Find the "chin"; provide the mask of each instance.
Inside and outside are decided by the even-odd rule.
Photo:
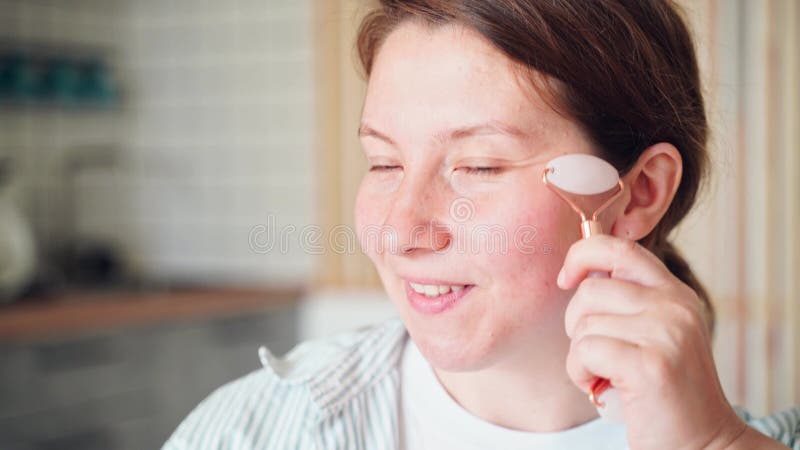
[[[492,354],[497,350],[499,333],[492,329],[491,325],[479,319],[487,319],[487,315],[475,314],[458,314],[454,311],[449,314],[438,316],[422,316],[404,304],[399,310],[411,338],[429,363],[438,369],[451,372],[475,371],[490,366],[495,359]]]
[[[531,304],[531,299],[514,298],[506,293],[493,294],[478,285],[461,304],[437,314],[425,314],[412,307],[408,298],[404,282],[389,274],[378,272],[388,293],[415,344],[429,363],[438,369],[450,372],[476,371],[492,366],[522,341],[530,342],[530,332],[543,326],[536,321],[545,319],[539,315],[547,309],[542,305]],[[499,302],[496,297],[504,298],[505,302]],[[506,305],[509,309],[499,308]]]
[[[415,336],[411,333],[411,337],[428,362],[437,369],[449,372],[464,372],[480,370],[490,366],[493,359],[491,353],[492,346],[474,339],[466,342],[459,340],[442,340],[438,335],[431,336],[427,335]]]

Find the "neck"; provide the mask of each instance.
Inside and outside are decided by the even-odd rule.
[[[502,358],[502,362],[477,371],[449,372],[433,368],[439,380],[451,396],[463,407],[475,416],[499,426],[522,431],[539,432],[555,432],[575,427],[598,417],[597,412],[586,395],[571,382],[565,369],[565,358],[569,345],[569,340],[561,339],[558,346],[550,346],[545,354],[530,351]],[[537,348],[529,345],[528,349]]]

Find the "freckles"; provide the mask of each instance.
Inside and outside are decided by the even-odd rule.
[[[558,205],[551,203],[542,202],[537,204],[535,208],[531,208],[524,217],[524,220],[529,223],[541,223],[543,227],[548,227],[551,225],[558,225],[558,222],[562,216],[562,211]]]
[[[527,224],[538,226],[540,224],[544,225],[559,215],[558,205],[551,201],[548,196],[548,193],[535,187],[531,186],[525,194],[515,195],[516,199],[512,200],[515,210],[515,219],[518,223]]]
[[[535,227],[536,231],[536,240],[539,245],[545,245],[551,250],[555,251],[562,246],[564,242],[572,240],[575,234],[580,232],[580,218],[571,211],[565,211],[564,206],[554,201],[542,201],[519,216],[519,223]]]
[[[361,193],[357,195],[354,207],[354,213],[357,223],[360,222],[365,225],[380,225],[379,221],[378,219],[383,216],[384,206],[386,201],[385,198],[378,195],[372,195],[364,193]]]
[[[366,205],[361,205],[357,202],[354,206],[354,224],[359,236],[361,235],[360,231],[370,224],[373,220],[370,216],[370,208],[366,207]]]
[[[354,205],[354,213],[355,237],[361,251],[378,267],[379,261],[378,255],[381,244],[375,236],[376,233],[371,231],[376,227],[380,227],[383,223],[383,213],[382,202],[369,195],[359,194]]]

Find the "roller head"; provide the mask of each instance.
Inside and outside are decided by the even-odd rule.
[[[610,164],[601,158],[587,154],[569,154],[554,158],[547,163],[547,182],[566,192],[581,195],[592,195],[607,192],[617,185],[619,178],[617,170]]]

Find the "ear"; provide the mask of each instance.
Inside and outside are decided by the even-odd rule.
[[[679,186],[682,175],[682,159],[680,153],[671,143],[658,143],[646,149],[640,156],[636,163],[622,179],[625,185],[625,192],[614,209],[614,221],[609,234],[634,240],[638,240],[649,234],[655,227],[667,211]]]

